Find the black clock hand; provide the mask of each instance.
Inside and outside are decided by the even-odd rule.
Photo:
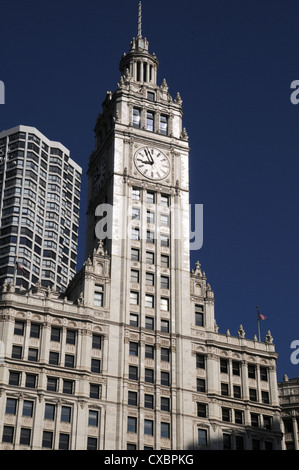
[[[152,156],[148,150],[148,149],[145,148],[145,152],[148,159],[151,165],[153,165],[154,162]]]

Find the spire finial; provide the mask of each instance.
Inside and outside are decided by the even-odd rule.
[[[139,5],[138,20],[138,38],[141,38],[142,36],[142,3],[143,2],[139,1]]]

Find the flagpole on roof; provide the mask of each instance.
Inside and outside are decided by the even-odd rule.
[[[260,313],[259,308],[259,306],[256,306],[257,312],[258,331],[258,334],[259,342],[261,342],[260,325],[260,320],[266,320],[267,318],[267,317]]]

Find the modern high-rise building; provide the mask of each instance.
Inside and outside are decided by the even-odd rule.
[[[179,94],[172,100],[165,79],[160,86],[157,81],[158,58],[149,52],[149,42],[142,36],[140,8],[137,36],[120,62],[121,77],[116,90],[107,94],[95,127],[95,149],[90,158],[86,239],[86,261],[63,295],[37,285],[28,290],[16,292],[13,285],[3,285],[0,300],[0,343],[2,347],[2,362],[0,366],[0,448],[7,449],[181,450],[186,449],[281,449],[280,411],[276,373],[277,355],[270,331],[263,341],[247,338],[241,325],[236,336],[218,331],[214,309],[214,294],[199,263],[190,272],[189,241],[189,156],[188,136],[182,124],[182,101]]]
[[[34,128],[21,125],[0,133],[0,283],[11,282],[18,288],[27,288],[39,282],[44,286],[63,291],[76,273],[81,179],[82,169],[71,159],[69,150],[60,143],[50,140]]]

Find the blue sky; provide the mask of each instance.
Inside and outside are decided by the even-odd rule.
[[[257,333],[256,304],[268,318],[261,323],[262,340],[270,328],[278,354],[278,379],[282,380],[284,372],[290,377],[298,376],[298,365],[291,363],[291,341],[299,340],[298,257],[299,226],[298,213],[299,106],[291,103],[291,82],[299,79],[299,3],[294,0],[215,0],[209,1],[143,0],[143,34],[150,41],[150,51],[156,53],[160,63],[159,84],[165,77],[172,97],[179,91],[183,100],[184,120],[190,143],[190,177],[191,203],[204,204],[204,243],[200,250],[191,252],[192,268],[199,259],[215,294],[215,311],[220,333],[225,334],[228,328],[234,336],[242,323],[249,340]],[[84,260],[84,242],[86,199],[86,173],[89,156],[94,147],[93,128],[107,90],[114,90],[120,77],[118,66],[123,52],[129,50],[130,41],[137,33],[138,0],[123,1],[69,0],[1,0],[0,58],[0,79],[5,83],[6,104],[0,106],[0,131],[21,124],[35,126],[49,138],[60,141],[69,148],[73,159],[84,168],[81,210],[79,268]]]

